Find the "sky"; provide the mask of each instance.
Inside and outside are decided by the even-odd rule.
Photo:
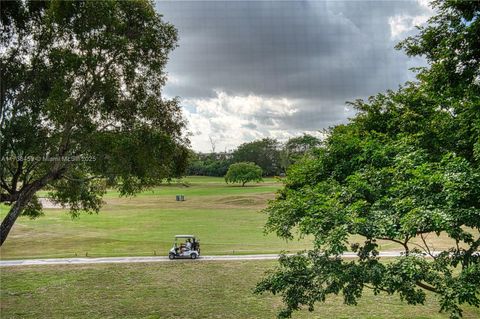
[[[306,133],[322,137],[324,129],[347,121],[356,114],[345,102],[370,96],[391,89],[397,89],[399,85],[414,78],[414,74],[409,68],[426,64],[421,58],[412,58],[393,48],[397,42],[417,32],[415,25],[422,25],[433,13],[426,0],[376,1],[316,1],[156,1],[157,11],[178,29],[179,45],[171,54],[167,67],[168,81],[163,93],[167,97],[178,96],[186,119],[192,148],[202,152],[232,150],[242,143],[268,137],[282,141]]]

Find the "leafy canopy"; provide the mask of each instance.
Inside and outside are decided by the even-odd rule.
[[[243,188],[246,183],[251,182],[258,182],[262,181],[262,169],[257,165],[253,163],[249,162],[241,162],[239,163],[235,163],[230,166],[225,176],[226,183],[241,183]]]
[[[297,161],[313,148],[320,146],[320,139],[314,136],[305,133],[301,136],[293,137],[288,140],[285,144],[280,152],[280,160],[282,169],[286,171],[290,165]]]
[[[50,189],[53,200],[69,206],[74,217],[81,211],[98,212],[101,204],[101,197],[107,184],[118,188],[123,195],[132,194],[183,172],[186,165],[188,141],[182,137],[184,123],[178,101],[163,99],[162,88],[167,78],[164,70],[170,52],[176,47],[177,33],[173,25],[165,23],[148,0],[131,1],[14,1],[2,2],[0,39],[2,47],[0,54],[2,85],[1,89],[0,174],[0,201],[13,206],[2,223],[1,234],[2,244],[19,213],[34,217],[41,214],[41,206],[35,195],[39,189]]]
[[[355,304],[365,288],[373,289],[374,293],[397,294],[409,304],[424,303],[427,290],[438,295],[441,311],[447,311],[453,319],[462,316],[462,304],[480,306],[480,95],[480,6],[479,2],[439,1],[435,3],[438,14],[415,36],[399,44],[408,54],[426,56],[430,66],[418,70],[418,82],[404,84],[399,90],[376,95],[367,101],[358,100],[351,103],[359,112],[348,124],[334,127],[322,145],[289,168],[284,187],[266,209],[268,216],[266,229],[284,238],[292,238],[296,230],[301,236],[310,235],[314,237],[314,249],[304,254],[282,257],[276,270],[258,284],[257,293],[269,291],[283,296],[285,307],[278,317],[288,317],[303,305],[312,310],[316,302],[323,302],[329,294],[343,294],[345,303]],[[379,257],[379,241],[388,241],[395,244],[403,252],[402,256],[384,264]],[[432,242],[440,233],[449,237],[451,247],[437,252]],[[357,260],[345,261],[340,255],[347,251],[354,251],[359,256]]]
[[[280,158],[279,143],[277,140],[269,138],[265,138],[263,139],[241,144],[233,153],[233,162],[252,162],[261,167],[263,171],[264,176],[269,176],[278,175],[280,172]]]
[[[190,175],[211,176],[224,177],[228,169],[232,162],[231,153],[224,152],[212,153],[194,153],[192,152],[187,169],[187,174]]]

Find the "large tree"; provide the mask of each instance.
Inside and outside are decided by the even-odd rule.
[[[262,168],[264,176],[269,176],[278,175],[280,172],[280,145],[276,139],[266,138],[263,139],[241,144],[232,154],[234,162],[253,162]]]
[[[257,165],[253,163],[245,162],[241,162],[239,163],[235,163],[230,166],[225,176],[226,183],[241,183],[243,188],[247,182],[258,182],[262,181],[262,169]]]
[[[480,1],[440,1],[435,3],[437,14],[414,36],[399,44],[408,54],[425,56],[430,66],[419,69],[418,81],[404,85],[401,89],[352,103],[360,113],[347,124],[333,128],[322,146],[290,168],[284,188],[266,210],[268,214],[267,229],[285,238],[292,238],[294,230],[314,237],[314,249],[304,254],[282,257],[278,268],[258,284],[257,292],[281,293],[286,306],[279,317],[288,317],[303,304],[313,309],[315,303],[324,301],[329,294],[343,293],[345,304],[355,304],[365,288],[373,289],[374,293],[398,294],[410,304],[424,303],[427,290],[438,295],[441,311],[449,312],[452,318],[461,317],[463,304],[480,306],[480,36]],[[379,242],[394,243],[404,254],[386,263],[379,256]],[[450,239],[451,248],[436,251],[435,238],[440,234]],[[358,254],[358,260],[345,261],[340,256],[350,249]]]
[[[280,152],[280,158],[282,169],[287,170],[289,166],[297,161],[313,148],[320,146],[320,140],[316,137],[305,133],[301,136],[293,137],[288,140]]]
[[[2,1],[1,18],[1,65],[0,202],[12,205],[1,225],[1,245],[20,214],[37,217],[41,212],[41,204],[35,195],[40,189],[48,189],[53,199],[69,207],[72,214],[76,215],[81,211],[98,212],[106,184],[117,187],[122,194],[131,194],[160,182],[164,179],[181,174],[185,167],[187,155],[187,141],[182,136],[184,124],[177,101],[163,99],[162,88],[167,78],[164,70],[169,54],[176,46],[177,32],[171,24],[164,22],[149,0],[132,1]]]

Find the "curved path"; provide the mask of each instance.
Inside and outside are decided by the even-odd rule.
[[[158,262],[176,262],[177,260],[170,261],[167,256],[157,256],[153,257],[115,257],[93,258],[63,258],[41,259],[9,260],[0,260],[0,267],[15,266],[38,265],[56,265],[79,264],[97,264],[120,263],[135,263]],[[279,258],[279,254],[260,254],[258,255],[228,255],[206,256],[202,256],[195,261],[234,261],[257,260],[274,260]],[[384,251],[379,253],[380,257],[396,257],[401,256],[401,251]],[[355,258],[358,256],[354,253],[346,253],[342,255],[345,258]]]

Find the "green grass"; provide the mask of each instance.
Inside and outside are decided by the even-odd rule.
[[[280,298],[267,294],[259,296],[251,294],[254,286],[262,277],[264,272],[275,265],[274,261],[222,262],[207,262],[176,261],[167,263],[137,264],[36,266],[0,269],[1,291],[0,317],[4,319],[11,318],[197,318],[273,318],[282,306]],[[401,301],[398,296],[374,295],[366,290],[357,307],[344,305],[340,296],[332,296],[323,304],[318,304],[316,311],[312,314],[305,310],[294,314],[293,318],[447,318],[447,315],[438,313],[438,303],[430,293],[424,306],[410,306]],[[479,308],[465,307],[464,318],[479,318],[480,312]]]
[[[271,178],[262,183],[244,187],[225,184],[221,178],[192,177],[184,181],[189,187],[178,184],[165,185],[131,198],[119,198],[116,192],[110,191],[105,198],[106,204],[98,216],[82,214],[80,218],[72,220],[64,209],[46,209],[46,215],[36,220],[20,217],[0,252],[2,259],[52,257],[91,256],[154,255],[166,255],[175,234],[194,233],[201,238],[203,255],[218,254],[275,253],[283,250],[294,251],[311,247],[310,240],[285,242],[272,235],[265,236],[262,231],[267,217],[259,212],[282,184]],[[0,318],[273,318],[282,306],[280,298],[268,294],[260,296],[253,295],[252,290],[265,271],[275,266],[274,261],[212,262],[175,261],[166,263],[136,264],[37,266],[0,268]],[[408,306],[395,296],[376,296],[367,291],[357,307],[345,306],[338,295],[330,298],[313,313],[303,310],[292,318],[448,318],[447,314],[438,314],[438,304],[431,294],[425,306]],[[479,318],[479,308],[465,307],[465,318]],[[445,237],[432,238],[438,248],[446,246]],[[175,202],[175,194],[185,194],[186,202]],[[381,243],[381,249],[397,249],[390,243]],[[0,207],[2,218],[6,213],[6,206]]]
[[[77,219],[72,220],[65,209],[45,209],[46,215],[33,221],[25,217],[20,217],[17,221],[4,245],[0,249],[0,258],[5,259],[86,256],[94,257],[105,256],[117,256],[166,255],[171,246],[175,234],[194,234],[200,237],[203,255],[237,254],[293,252],[311,247],[311,241],[305,240],[286,242],[278,238],[273,234],[263,235],[263,227],[266,221],[266,215],[260,212],[266,205],[268,200],[274,198],[274,192],[282,186],[277,179],[267,178],[261,183],[242,186],[225,184],[223,178],[207,177],[189,177],[179,183],[172,183],[141,193],[134,197],[120,198],[117,191],[109,191],[104,198],[106,203],[98,215],[83,214]],[[451,246],[446,237],[431,235],[427,240],[432,242],[435,249],[441,249]],[[390,242],[380,242],[380,249],[385,250],[401,249],[398,245]],[[185,194],[186,202],[175,202],[175,194]],[[0,206],[0,215],[1,219],[7,212],[7,206]],[[45,190],[41,195],[46,196]]]
[[[119,198],[117,193],[111,190],[105,197],[106,204],[98,215],[83,214],[77,219],[72,220],[64,209],[45,209],[46,215],[35,220],[22,217],[18,219],[6,242],[0,249],[1,259],[53,257],[93,256],[152,255],[166,255],[171,246],[175,234],[194,234],[200,237],[203,254],[228,254],[277,253],[281,251],[296,251],[310,247],[308,240],[285,242],[272,234],[265,236],[262,231],[267,217],[259,211],[266,206],[267,200],[274,198],[274,193],[282,184],[273,179],[267,179],[262,183],[241,187],[237,185],[226,185],[222,178],[202,177],[191,177],[185,180],[186,188],[182,183],[167,185],[144,192],[134,197]],[[175,194],[185,194],[186,202],[175,202]],[[5,206],[1,212],[2,217],[7,213]]]

